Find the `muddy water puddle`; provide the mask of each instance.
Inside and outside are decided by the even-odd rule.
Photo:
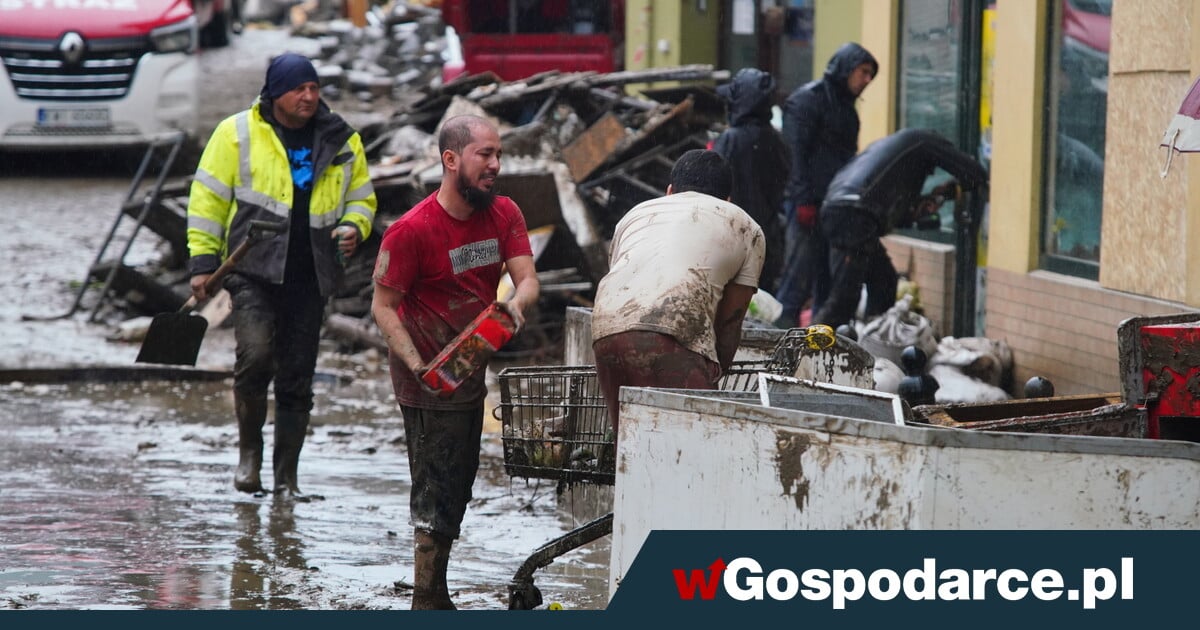
[[[0,383],[0,416],[5,438],[0,444],[0,609],[408,609],[412,571],[407,506],[409,483],[402,426],[385,377],[357,378],[325,374],[319,381],[313,425],[300,460],[300,488],[317,500],[295,503],[236,492],[230,483],[236,459],[236,438],[229,382],[162,382],[42,384]],[[452,555],[448,582],[461,609],[506,609],[507,584],[531,551],[581,523],[557,504],[553,482],[510,478],[505,471],[498,425],[486,432],[481,469],[460,538]],[[600,609],[606,605],[608,537],[562,556],[534,576],[547,602],[561,602],[566,609]],[[264,482],[270,479],[271,424],[267,425]]]

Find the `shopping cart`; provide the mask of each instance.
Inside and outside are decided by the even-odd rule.
[[[504,368],[498,375],[500,403],[494,412],[501,422],[505,469],[509,476],[556,481],[558,493],[575,484],[614,485],[616,453],[614,435],[593,366],[529,366]],[[717,385],[719,390],[744,392],[757,390],[759,372],[792,376],[804,349],[826,349],[834,344],[833,330],[826,326],[815,326],[805,329],[791,329],[784,334],[767,360],[736,362]],[[542,595],[533,582],[533,572],[552,563],[554,559],[612,532],[613,515],[609,512],[536,549],[518,570],[509,586],[509,610],[530,610],[542,604]]]

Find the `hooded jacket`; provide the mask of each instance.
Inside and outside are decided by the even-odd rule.
[[[848,79],[855,68],[864,63],[872,64],[877,71],[878,63],[870,52],[858,44],[851,42],[841,46],[830,59],[822,78],[799,87],[788,97],[783,108],[783,136],[791,155],[791,168],[785,195],[790,206],[820,206],[830,182],[839,169],[857,153],[860,122],[855,106],[856,96],[849,91]]]
[[[727,161],[733,173],[731,200],[753,218],[764,231],[767,251],[760,285],[769,290],[782,264],[783,246],[783,233],[779,219],[790,158],[782,137],[771,125],[771,100],[776,84],[771,75],[760,70],[748,68],[738,72],[732,82],[718,87],[717,92],[728,104],[729,127],[715,140],[713,149]]]
[[[987,185],[988,173],[975,159],[958,149],[948,140],[934,131],[923,129],[904,129],[871,144],[840,171],[830,185],[820,216],[823,233],[831,244],[845,248],[852,248],[890,233],[895,225],[909,213],[920,196],[926,179],[939,166],[955,178],[963,189],[974,190]]]
[[[189,271],[193,275],[214,272],[224,257],[247,237],[251,220],[290,224],[294,190],[288,157],[272,114],[271,101],[262,94],[251,107],[222,121],[216,128],[204,152],[190,190],[188,220]],[[312,255],[321,296],[331,296],[342,277],[342,267],[337,261],[332,229],[341,224],[353,226],[359,233],[361,242],[369,237],[377,206],[360,136],[321,100],[314,118],[313,186],[309,206],[310,252],[289,252],[288,229],[253,246],[239,264],[236,272],[274,284],[283,283],[287,255]]]

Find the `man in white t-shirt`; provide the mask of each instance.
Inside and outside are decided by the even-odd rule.
[[[665,196],[643,202],[630,210],[616,226],[611,246],[609,273],[598,284],[592,318],[593,346],[599,383],[615,433],[618,427],[618,394],[621,386],[712,389],[732,361],[740,341],[742,324],[749,302],[756,292],[766,250],[763,230],[745,211],[728,201],[732,185],[731,169],[718,153],[694,149],[683,154],[674,165]]]

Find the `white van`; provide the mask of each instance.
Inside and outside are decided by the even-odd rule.
[[[190,0],[0,0],[0,150],[73,149],[135,146],[182,131],[195,138],[198,116],[198,49],[200,29]]]

